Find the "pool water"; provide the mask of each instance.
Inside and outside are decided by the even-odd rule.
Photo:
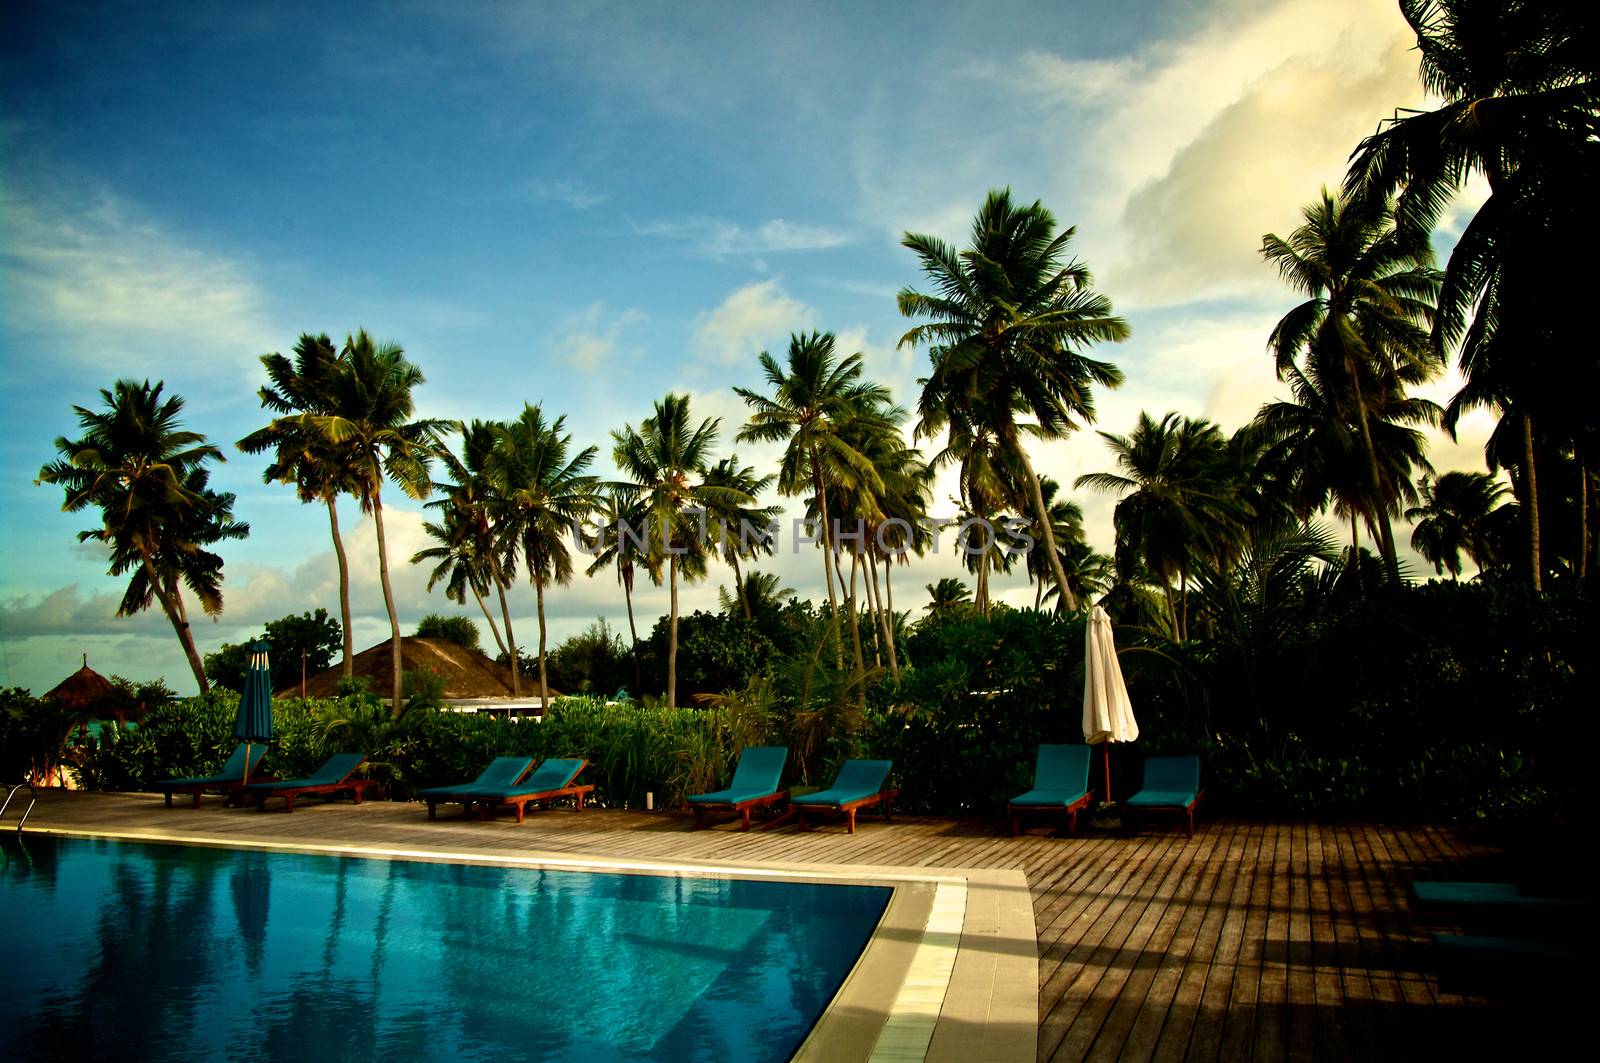
[[[0,1058],[393,1060],[785,1060],[793,1054],[864,948],[888,901],[888,887],[543,870],[32,836],[6,836],[0,865]]]

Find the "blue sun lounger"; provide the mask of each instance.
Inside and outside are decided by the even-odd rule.
[[[533,758],[511,756],[495,758],[473,782],[427,788],[419,791],[417,795],[427,803],[429,820],[436,818],[436,807],[439,803],[458,802],[464,805],[464,813],[470,812],[472,801],[471,794],[485,790],[494,790],[515,786],[526,776],[533,766]]]
[[[1069,833],[1075,832],[1078,814],[1092,803],[1089,782],[1091,758],[1089,746],[1082,744],[1041,744],[1038,750],[1032,789],[1011,799],[1008,808],[1012,836],[1021,835],[1023,815],[1064,815]]]
[[[1194,810],[1203,795],[1200,785],[1200,757],[1193,755],[1172,757],[1152,757],[1145,760],[1143,788],[1125,801],[1129,809],[1177,811],[1185,815],[1188,836],[1192,838],[1194,831]]]
[[[806,813],[821,810],[841,812],[846,817],[847,833],[855,833],[856,814],[859,809],[876,805],[881,807],[886,821],[891,815],[893,802],[899,790],[885,788],[892,765],[892,760],[865,760],[851,759],[844,763],[830,788],[792,798],[792,807],[797,811],[800,831],[807,830]]]
[[[740,815],[742,820],[741,830],[748,830],[752,809],[782,802],[788,798],[788,791],[779,787],[788,752],[787,747],[752,746],[743,748],[732,780],[728,788],[719,791],[689,796],[688,800],[694,810],[696,830],[703,827],[706,813],[713,810],[730,810]]]
[[[263,743],[244,744],[240,743],[219,772],[215,775],[203,777],[171,778],[157,781],[152,788],[164,793],[166,807],[171,807],[173,793],[191,793],[193,797],[193,807],[199,808],[202,792],[208,790],[216,790],[228,793],[231,797],[245,786],[245,765],[247,748],[250,756],[250,772],[254,773],[267,752],[267,746]]]
[[[249,784],[244,791],[255,798],[258,811],[265,811],[267,799],[275,796],[283,797],[286,803],[285,812],[292,813],[295,800],[299,795],[311,793],[326,795],[349,791],[357,805],[362,802],[365,790],[373,780],[352,777],[367,760],[367,755],[362,753],[341,753],[330,757],[313,775],[303,779],[286,780]]]
[[[576,785],[574,781],[587,765],[587,760],[582,758],[547,759],[530,775],[518,782],[502,787],[474,787],[460,795],[460,799],[479,804],[482,814],[486,818],[495,807],[510,806],[515,809],[517,824],[524,822],[526,804],[568,796],[575,797],[577,810],[583,809],[586,796],[594,790],[593,784]]]

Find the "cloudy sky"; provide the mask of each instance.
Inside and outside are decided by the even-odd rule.
[[[641,419],[669,389],[690,394],[696,415],[722,417],[725,452],[744,414],[731,385],[760,386],[756,352],[781,352],[793,330],[829,329],[907,404],[926,358],[903,349],[893,292],[921,278],[898,238],[909,229],[961,241],[987,189],[1008,185],[1078,229],[1073,247],[1134,330],[1129,342],[1098,352],[1123,368],[1127,385],[1099,397],[1101,429],[1126,433],[1141,409],[1209,417],[1233,430],[1277,390],[1264,339],[1293,298],[1258,257],[1261,234],[1293,229],[1300,205],[1340,177],[1350,148],[1396,108],[1423,103],[1411,40],[1392,0],[1193,0],[890,5],[727,3],[112,5],[22,1],[7,5],[0,69],[0,684],[47,689],[88,655],[99,671],[194,686],[160,611],[121,621],[111,616],[121,591],[99,551],[74,542],[86,518],[59,512],[60,491],[32,483],[80,405],[120,376],[159,379],[187,399],[187,423],[231,451],[215,477],[253,533],[226,550],[226,615],[196,624],[203,652],[288,612],[337,604],[325,513],[260,480],[260,464],[230,446],[261,423],[259,354],[290,348],[300,331],[369,331],[401,343],[428,376],[418,400],[425,416],[511,418],[527,400],[564,415],[580,444],[598,444],[609,475],[609,430]],[[348,505],[358,648],[386,635],[371,528]],[[602,616],[625,622],[614,578],[581,579],[549,598],[553,638]],[[1042,469],[1062,480],[1109,466],[1102,440],[1087,432],[1039,448]],[[395,576],[403,624],[453,607],[405,565]],[[1482,423],[1432,448],[1439,469],[1481,467]],[[820,558],[813,550],[767,563],[801,594],[822,595]],[[398,557],[421,547],[421,506],[394,504],[386,523]],[[903,571],[897,605],[919,608],[923,584],[957,570],[949,555]],[[1112,498],[1080,494],[1096,546],[1110,547]],[[685,608],[714,603],[719,572],[684,596]],[[646,587],[637,605],[646,618],[664,609],[665,593]],[[531,632],[532,589],[518,589],[520,632]],[[739,447],[745,462],[768,464],[772,448]],[[1001,596],[1032,601],[1019,581]]]

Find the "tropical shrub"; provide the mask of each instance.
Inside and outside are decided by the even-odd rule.
[[[478,627],[470,618],[463,616],[444,616],[431,613],[420,620],[415,631],[415,637],[442,639],[472,650],[478,650],[480,646],[480,633]]]

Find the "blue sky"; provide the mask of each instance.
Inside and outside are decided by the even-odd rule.
[[[160,612],[113,620],[119,589],[99,554],[73,540],[85,519],[59,513],[59,492],[31,483],[80,405],[121,375],[159,379],[188,399],[187,423],[231,450],[216,477],[254,533],[228,550],[225,617],[196,624],[203,652],[287,612],[337,604],[325,515],[272,484],[231,443],[261,423],[259,354],[291,347],[298,332],[368,330],[403,344],[429,378],[417,397],[426,416],[503,418],[536,401],[608,456],[608,434],[670,389],[690,393],[697,414],[722,417],[727,451],[743,409],[731,385],[760,386],[754,356],[800,329],[830,329],[908,404],[926,355],[895,348],[904,329],[892,293],[920,279],[898,236],[909,229],[960,240],[987,189],[1007,185],[1079,228],[1074,248],[1133,327],[1133,339],[1101,353],[1125,369],[1127,386],[1100,398],[1101,428],[1124,433],[1142,408],[1243,423],[1275,388],[1264,338],[1292,300],[1257,256],[1261,233],[1293,228],[1298,206],[1340,175],[1349,148],[1395,108],[1422,102],[1407,30],[1390,0],[1131,3],[809,4],[271,5],[7,4],[0,54],[0,683],[48,689],[88,652],[99,671],[194,684]],[[369,525],[349,507],[359,647],[386,633]],[[555,639],[604,614],[621,627],[622,605],[613,579],[579,580],[549,602]],[[1061,479],[1108,466],[1099,437],[1082,433],[1040,449],[1039,464]],[[403,623],[453,607],[411,570],[396,573]],[[1433,449],[1438,468],[1481,466],[1482,424]],[[822,594],[819,558],[813,552],[768,563],[802,594]],[[953,557],[923,561],[901,576],[899,606],[921,606],[921,585],[957,569]],[[399,555],[420,547],[420,506],[398,505],[388,524]],[[1094,541],[1109,547],[1112,498],[1082,496]],[[686,608],[713,602],[720,573],[686,595]],[[521,634],[532,632],[532,591],[518,593]],[[641,613],[663,610],[665,593],[645,591]],[[772,449],[739,447],[745,461],[768,463]],[[1002,595],[1032,601],[1020,581]]]

